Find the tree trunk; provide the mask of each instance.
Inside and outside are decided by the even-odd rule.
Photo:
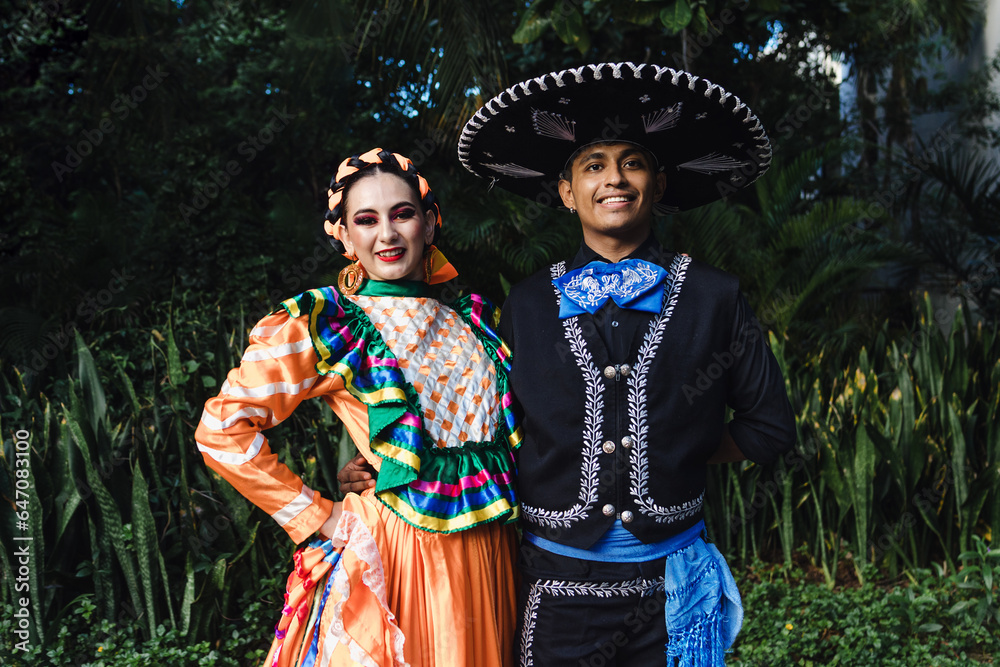
[[[860,117],[860,128],[864,144],[860,164],[861,170],[866,172],[872,170],[879,160],[879,137],[877,115],[877,103],[878,93],[877,76],[866,66],[858,66],[857,75],[857,101]]]

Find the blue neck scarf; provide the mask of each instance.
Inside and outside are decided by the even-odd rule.
[[[668,271],[657,265],[640,259],[628,259],[615,263],[594,261],[579,269],[571,271],[552,281],[562,294],[559,317],[564,319],[588,312],[594,314],[611,298],[621,308],[640,310],[656,314],[662,309],[663,283]]]

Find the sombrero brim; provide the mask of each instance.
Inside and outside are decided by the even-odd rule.
[[[467,123],[459,140],[458,155],[465,168],[498,186],[544,205],[561,206],[555,185],[568,158],[583,146],[602,141],[632,142],[650,150],[667,177],[667,189],[656,210],[661,214],[690,209],[717,200],[753,182],[768,169],[771,159],[771,147],[760,121],[740,99],[717,85],[684,71],[656,65],[625,62],[590,65],[546,74],[512,86],[486,103]]]

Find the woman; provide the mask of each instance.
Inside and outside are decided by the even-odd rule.
[[[338,286],[312,290],[286,301],[254,329],[240,366],[230,372],[219,396],[208,401],[196,437],[207,464],[278,521],[297,544],[318,531],[320,536],[294,555],[295,569],[288,579],[286,601],[266,665],[363,665],[509,666],[515,626],[514,522],[518,516],[511,449],[521,441],[510,407],[505,371],[508,353],[495,332],[497,310],[475,293],[447,306],[429,295],[429,286],[457,275],[432,242],[441,221],[440,210],[427,184],[407,158],[378,148],[343,161],[330,187],[326,231],[338,249],[354,261],[340,275]],[[338,415],[367,461],[379,472],[377,486],[336,504],[310,489],[272,454],[261,431],[287,418],[302,399],[321,397]]]

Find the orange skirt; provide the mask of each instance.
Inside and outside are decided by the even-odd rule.
[[[375,498],[372,490],[347,495],[333,541],[315,542],[295,553],[295,568],[288,579],[283,612],[265,666],[270,667],[326,667],[346,665],[433,667],[510,667],[513,663],[516,603],[516,574],[514,565],[517,539],[514,527],[496,522],[451,534],[432,533],[411,527]],[[334,543],[344,543],[342,551],[333,548]]]

